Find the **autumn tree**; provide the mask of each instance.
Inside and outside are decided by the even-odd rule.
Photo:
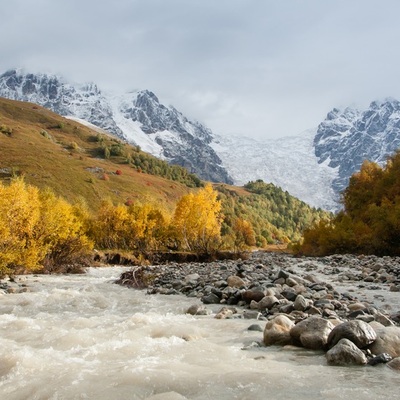
[[[26,184],[23,179],[17,178],[7,186],[0,183],[0,273],[13,272],[20,270],[31,271],[40,270],[54,263],[76,262],[76,255],[82,256],[91,250],[91,244],[86,235],[78,216],[74,214],[74,208],[64,200],[54,195],[50,190],[40,191],[36,187]]]
[[[211,253],[219,247],[221,238],[220,234],[222,221],[221,210],[221,202],[217,199],[218,193],[213,190],[212,186],[209,184],[196,193],[190,193],[182,197],[177,204],[172,223],[173,229],[181,248],[185,250],[198,252]]]
[[[237,218],[234,222],[233,227],[234,242],[234,246],[236,251],[242,251],[252,246],[256,246],[256,240],[254,231],[251,223],[241,218]]]

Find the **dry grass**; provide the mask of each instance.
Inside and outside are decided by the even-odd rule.
[[[152,202],[171,211],[179,198],[190,190],[183,185],[157,176],[141,173],[127,164],[122,157],[113,157],[106,159],[99,157],[101,153],[101,145],[96,139],[98,132],[76,122],[59,116],[39,106],[30,103],[13,101],[0,98],[0,124],[12,132],[11,134],[0,133],[0,180],[7,181],[14,175],[22,174],[27,182],[41,188],[50,187],[58,194],[72,202],[81,197],[85,198],[91,208],[95,209],[100,203],[102,199],[109,198],[116,203],[124,203],[128,200]],[[110,145],[120,141],[110,135],[104,135],[103,144]],[[109,176],[108,180],[100,179],[105,173]],[[128,151],[130,146],[125,144]],[[117,174],[118,169],[121,173]]]

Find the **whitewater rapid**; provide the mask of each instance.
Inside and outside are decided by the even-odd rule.
[[[148,295],[143,291],[128,289],[112,283],[124,269],[119,267],[89,269],[86,275],[52,276],[26,276],[26,283],[30,290],[24,293],[0,295],[0,399],[14,400],[37,399],[61,400],[66,399],[145,399],[158,394],[163,398],[212,399],[264,400],[269,399],[398,399],[398,374],[385,366],[371,367],[329,367],[322,353],[291,347],[252,348],[250,343],[262,341],[262,333],[247,330],[251,324],[258,323],[263,329],[265,322],[241,319],[217,320],[212,315],[195,317],[184,313],[190,305],[200,303],[198,299],[181,296]]]

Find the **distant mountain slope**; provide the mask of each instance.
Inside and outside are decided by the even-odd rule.
[[[0,96],[11,99],[34,102],[61,115],[75,117],[91,123],[133,143],[140,146],[146,151],[173,164],[183,166],[203,179],[217,182],[232,183],[232,179],[221,165],[221,160],[209,144],[212,140],[210,131],[199,123],[190,121],[174,108],[164,106],[152,92],[146,90],[119,96],[115,96],[103,93],[95,84],[73,85],[56,76],[51,76],[44,74],[31,74],[16,70],[10,70],[0,76]]]
[[[199,183],[197,177],[189,175],[184,168],[169,165],[121,141],[110,135],[100,134],[88,127],[62,117],[48,110],[34,104],[0,98],[0,180],[8,180],[14,176],[23,175],[26,182],[41,188],[50,187],[59,195],[71,202],[83,197],[91,208],[96,209],[102,200],[109,199],[116,203],[124,203],[128,201],[146,201],[161,205],[172,211],[178,198],[190,191],[189,186],[195,187]],[[146,169],[160,169],[161,174],[145,173]],[[106,148],[110,151],[109,157],[105,158]],[[169,175],[176,180],[168,179]]]
[[[145,90],[119,95],[104,94],[95,84],[73,85],[58,77],[41,74],[26,74],[12,69],[0,76],[0,95],[8,98],[35,102],[68,117],[91,123],[141,147],[145,151],[171,163],[183,166],[203,179],[215,182],[233,183],[242,185],[252,180],[261,179],[266,182],[271,182],[311,205],[329,210],[341,209],[340,194],[347,185],[351,175],[358,170],[365,158],[383,164],[388,156],[400,147],[400,103],[390,98],[382,102],[374,102],[365,110],[346,108],[342,110],[334,108],[316,128],[296,136],[278,139],[255,140],[238,136],[223,137],[213,133],[200,123],[191,121],[173,107],[163,105],[154,93]]]
[[[313,150],[313,140],[316,130],[310,130],[297,137],[287,137],[263,142],[248,138],[240,137],[217,137],[212,145],[220,157],[236,183],[242,185],[252,180],[261,179],[267,182],[271,182],[314,207],[318,207],[328,210],[333,210],[337,208],[335,197],[331,184],[336,175],[336,169],[328,167],[326,162],[319,164]]]
[[[365,158],[383,165],[386,161],[387,157],[400,148],[400,102],[393,99],[388,99],[382,102],[373,101],[367,109],[362,111],[350,108],[340,110],[336,108],[331,111],[323,122],[319,125],[313,142],[315,153],[318,158],[319,163],[325,163],[330,167],[338,171],[337,177],[333,179],[332,184],[335,193],[339,193],[347,186],[349,178],[354,172],[359,170]]]

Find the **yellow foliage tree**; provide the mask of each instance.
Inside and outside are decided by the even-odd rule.
[[[65,201],[57,197],[49,190],[41,192],[36,188],[25,183],[22,178],[16,178],[7,187],[0,182],[0,273],[6,273],[18,270],[33,271],[43,269],[43,264],[47,259],[47,266],[55,262],[62,263],[76,260],[77,254],[81,255],[91,249],[91,244],[86,236],[79,219],[74,213],[73,207]]]
[[[255,246],[256,242],[255,233],[251,224],[251,223],[241,218],[237,218],[234,222],[233,227],[234,242],[234,246],[236,251],[242,251],[252,246]]]
[[[4,273],[12,270],[18,267],[23,267],[32,270],[39,268],[39,263],[44,257],[47,249],[37,245],[35,238],[35,229],[40,220],[40,207],[38,189],[31,186],[27,186],[22,179],[16,179],[8,187],[0,183],[0,272]]]
[[[177,204],[172,223],[176,237],[182,249],[192,251],[210,253],[218,249],[220,242],[220,234],[222,221],[221,208],[221,202],[217,199],[218,193],[213,190],[212,186],[209,184],[195,194],[191,193],[183,196]]]

